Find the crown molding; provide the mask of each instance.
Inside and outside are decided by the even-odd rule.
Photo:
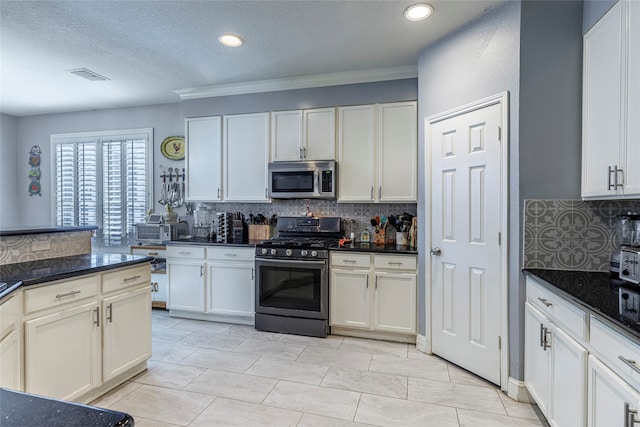
[[[184,100],[256,93],[290,90],[372,82],[416,78],[418,74],[417,65],[333,73],[288,78],[261,80],[224,84],[210,85],[201,87],[180,89],[174,91]]]

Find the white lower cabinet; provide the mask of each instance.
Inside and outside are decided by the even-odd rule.
[[[254,250],[249,248],[239,248],[235,247],[223,248],[208,248],[207,254],[208,290],[207,312],[220,315],[237,316],[253,319],[255,311],[255,279]]]
[[[527,278],[527,301],[525,305],[525,385],[551,426],[589,426],[594,427],[609,426],[630,427],[640,424],[640,368],[638,361],[640,345],[621,334],[592,314],[587,317],[584,311],[541,285],[531,278]]]
[[[350,252],[332,252],[331,257],[330,290],[330,309],[329,313],[330,325],[339,333],[344,332],[343,328],[395,334],[415,338],[416,330],[416,257],[412,255],[385,255]]]
[[[21,341],[19,331],[14,330],[0,341],[0,387],[15,390],[21,390],[22,384]]]
[[[109,297],[103,300],[103,381],[108,381],[151,357],[151,301],[150,286],[145,286],[143,288]]]
[[[206,249],[204,247],[188,246],[168,246],[166,250],[167,259],[166,266],[166,271],[168,283],[168,292],[167,307],[171,310],[179,310],[205,313],[205,263],[204,261]]]
[[[640,423],[640,393],[632,387],[594,356],[589,356],[588,402],[589,410],[588,423],[589,427],[612,426],[632,427]]]
[[[101,384],[100,359],[100,316],[98,303],[94,301],[89,303],[29,320],[25,322],[25,391],[31,393],[67,400],[74,400]]]

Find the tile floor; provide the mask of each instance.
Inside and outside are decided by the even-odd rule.
[[[381,426],[404,425],[427,426],[547,426],[534,406],[513,401],[493,385],[437,357],[423,354],[412,345],[336,336],[324,339],[255,331],[254,327],[171,318],[165,310],[153,310],[153,357],[148,363],[148,370],[91,404],[125,412],[134,416],[137,427],[179,426],[201,427],[218,426]]]

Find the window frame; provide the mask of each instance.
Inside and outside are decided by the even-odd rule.
[[[56,182],[57,175],[56,164],[56,145],[63,140],[75,139],[88,141],[92,139],[98,143],[97,150],[97,158],[99,162],[96,167],[101,170],[104,166],[102,152],[102,139],[113,138],[126,137],[134,135],[139,135],[146,138],[146,154],[145,158],[146,176],[147,184],[145,190],[145,213],[153,206],[153,197],[155,184],[154,179],[154,135],[153,128],[136,128],[134,129],[129,129],[102,131],[75,132],[71,133],[59,133],[50,135],[50,147],[51,157],[50,161],[51,197],[51,208],[52,223],[57,224],[57,206],[58,196]],[[101,209],[103,189],[103,181],[102,172],[99,172],[97,187],[99,191],[98,204],[97,210]],[[127,247],[129,243],[125,245],[115,246],[104,246],[102,242],[94,238],[94,244],[102,249],[123,249]],[[97,214],[97,225],[102,232],[103,228],[102,219],[103,221],[103,214]],[[77,165],[73,172],[76,176],[76,182],[78,182],[77,177],[78,170]],[[133,235],[129,235],[129,240],[133,238]],[[77,214],[75,218],[80,218]],[[126,213],[124,216],[126,222]],[[128,233],[127,229],[124,233]]]

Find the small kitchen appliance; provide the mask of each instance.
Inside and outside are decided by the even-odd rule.
[[[626,214],[618,215],[616,227],[616,235],[619,245],[619,249],[613,252],[610,259],[610,272],[615,274],[624,280],[628,280],[629,274],[622,274],[623,270],[623,258],[625,258],[627,263],[633,262],[633,248],[640,248],[640,214],[630,212]],[[627,267],[627,272],[631,271]],[[624,252],[631,252],[631,254],[627,253]]]
[[[268,164],[268,171],[269,197],[276,199],[336,199],[336,178],[337,166],[335,161],[294,161],[292,162],[273,162]]]
[[[255,328],[259,330],[322,337],[326,337],[329,332],[329,282],[328,266],[329,262],[329,248],[337,246],[341,236],[340,228],[341,220],[337,217],[278,217],[277,222],[278,237],[256,244],[256,303]]]
[[[135,230],[135,234],[134,238],[138,245],[146,245],[161,244],[164,242],[174,240],[178,240],[188,235],[189,231],[189,227],[188,223],[164,224],[163,223],[157,224],[139,223],[134,225]]]
[[[620,270],[619,275],[620,279],[636,284],[640,284],[640,247],[635,247],[625,246],[621,249],[620,264]]]

